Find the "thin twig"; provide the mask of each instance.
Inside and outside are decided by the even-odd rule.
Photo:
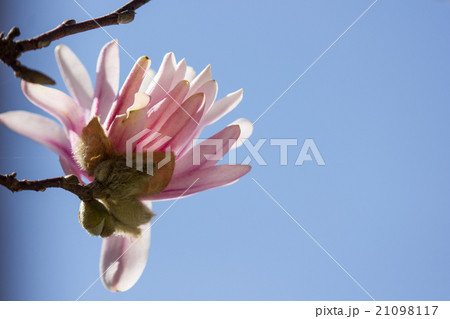
[[[25,180],[18,180],[16,177],[16,172],[8,175],[0,175],[0,184],[8,189],[12,192],[17,192],[26,190],[39,191],[44,191],[48,188],[61,188],[74,194],[78,196],[82,200],[90,200],[94,199],[92,186],[80,184],[78,178],[74,175],[69,175],[64,177],[60,177],[40,180],[33,181]]]
[[[35,37],[25,40],[14,41],[14,38],[20,35],[20,30],[16,27],[12,28],[6,37],[0,33],[0,60],[11,67],[15,72],[16,76],[32,83],[47,84],[55,84],[54,80],[40,72],[21,65],[18,59],[23,52],[39,49],[50,45],[54,41],[67,36],[111,25],[125,24],[134,20],[135,14],[135,10],[147,3],[151,0],[133,0],[111,13],[98,18],[77,23],[74,19],[64,21],[56,28]]]

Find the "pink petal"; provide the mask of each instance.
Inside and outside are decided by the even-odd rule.
[[[10,111],[5,113],[0,114],[0,122],[10,129],[43,145],[63,157],[70,162],[71,158],[70,143],[63,129],[54,121],[40,115],[24,111]]]
[[[139,139],[135,145],[134,150],[139,144],[141,152],[144,148],[148,149],[149,145],[153,145],[153,148],[158,148],[167,142],[166,140],[172,138],[164,136],[160,133],[161,129],[164,125],[181,105],[182,102],[189,90],[189,82],[184,80],[183,80],[169,93],[167,97],[155,105],[149,106],[149,110],[143,127],[148,129],[133,136]],[[111,130],[109,136],[114,144],[116,140],[121,140],[121,145],[119,145],[117,149],[119,153],[124,152],[126,143],[121,136],[122,132],[119,123],[124,119],[124,115],[120,117],[116,117],[116,119],[111,126]]]
[[[64,81],[68,90],[78,104],[82,106],[85,110],[90,112],[93,98],[93,93],[92,82],[86,69],[74,53],[67,47],[63,45],[58,45],[55,49],[55,53],[58,65]]]
[[[113,121],[114,121],[115,117],[121,114],[125,114],[128,107],[129,107],[133,104],[135,95],[139,90],[146,73],[150,66],[150,59],[147,57],[140,57],[137,61],[130,72],[124,84],[119,93],[117,99],[112,106],[105,122],[104,127],[109,130]]]
[[[176,162],[175,170],[173,174],[174,177],[182,175],[194,170],[207,167],[214,166],[228,151],[233,143],[239,138],[241,132],[238,125],[230,125],[206,140],[196,145],[192,148],[180,158]],[[217,143],[217,147],[213,143],[211,142]]]
[[[211,66],[209,64],[204,70],[191,81],[191,86],[190,95],[192,94],[191,92],[196,92],[202,85],[208,81],[212,80],[211,70]]]
[[[115,292],[128,290],[138,281],[144,270],[147,262],[150,244],[150,223],[145,225],[141,226],[142,232],[141,237],[135,238],[113,235],[104,239],[102,246],[100,264],[100,272],[102,281],[105,287],[110,291]]]
[[[175,153],[178,155],[183,155],[186,151],[192,147],[188,142],[194,139],[198,138],[201,132],[206,125],[203,122],[204,115],[212,106],[217,95],[218,87],[217,82],[214,80],[207,81],[198,88],[196,92],[192,92],[190,89],[190,94],[201,93],[205,93],[205,102],[204,109],[202,113],[202,118],[199,120],[195,120],[196,127],[189,130],[190,134],[189,135],[185,134],[186,143],[184,143],[184,147],[179,148]]]
[[[170,91],[176,67],[174,54],[171,52],[166,54],[161,65],[159,70],[151,83],[145,92],[150,95],[155,103],[159,101]]]
[[[185,59],[183,59],[177,64],[176,68],[175,73],[174,73],[170,89],[172,89],[181,81],[185,79],[186,71],[187,68]]]
[[[214,102],[216,98],[218,90],[218,86],[216,81],[215,80],[211,80],[206,82],[199,88],[194,92],[191,93],[193,94],[200,93],[204,93],[205,95],[205,109],[206,113],[210,109]]]
[[[128,140],[145,129],[147,107],[150,101],[150,97],[142,92],[135,93],[135,100],[132,106],[128,108],[127,113],[117,116],[111,126],[111,130],[108,132],[108,136],[112,142],[116,150],[120,155],[126,152],[126,144]]]
[[[169,93],[166,98],[161,101],[155,105],[154,103],[151,103],[152,107],[150,109],[148,113],[148,117],[146,125],[150,130],[158,131],[163,125],[170,117],[181,105],[189,91],[190,85],[188,81],[183,80],[178,83]]]
[[[241,89],[237,91],[229,94],[225,97],[215,102],[212,106],[207,112],[202,120],[202,125],[203,123],[206,125],[212,124],[231,111],[239,104],[243,97],[243,90]]]
[[[22,90],[26,97],[34,104],[55,117],[60,121],[67,130],[71,130],[80,133],[85,124],[83,113],[83,111],[77,103],[70,97],[64,93],[58,90],[37,84],[33,84],[22,80]]]
[[[165,200],[188,196],[199,192],[214,188],[225,186],[235,182],[241,177],[250,171],[251,166],[247,165],[219,165],[194,171],[181,177],[173,177],[166,189],[161,193],[151,196],[146,199],[157,200]]]
[[[205,97],[204,93],[199,93],[190,97],[179,107],[175,111],[160,128],[154,129],[162,135],[157,139],[150,145],[146,149],[150,151],[155,151],[161,149],[162,145],[159,145],[158,142],[160,139],[173,138],[182,130],[184,126],[192,120],[197,126],[198,122],[194,117],[194,113],[195,115],[203,106],[205,101]]]
[[[72,174],[78,177],[79,181],[83,183],[83,177],[87,179],[89,179],[89,178],[86,173],[83,172],[78,165],[71,156],[71,158],[69,158],[61,156],[59,158],[61,166],[65,174],[68,175]]]
[[[243,144],[244,140],[249,138],[253,130],[253,124],[246,119],[240,118],[228,126],[239,125],[240,129],[240,136],[236,139],[236,143],[232,145],[232,149],[240,146]],[[201,132],[206,125],[203,121],[204,117],[203,116],[202,121],[193,135],[188,140],[197,140]],[[191,150],[194,145],[191,143],[187,143],[183,150],[179,153],[179,157],[184,157],[186,153],[191,151]]]
[[[170,146],[170,151],[174,152],[177,156],[181,151],[181,150],[185,148],[186,144],[189,144],[192,140],[192,136],[195,132],[199,125],[199,123],[204,113],[205,108],[203,106],[198,112],[192,115],[176,134],[172,138],[168,143]]]
[[[119,76],[120,72],[119,65],[119,47],[115,39],[105,45],[102,49],[99,56],[97,64],[97,75],[91,115],[100,117],[100,124],[104,122],[108,113],[117,94],[119,87]]]

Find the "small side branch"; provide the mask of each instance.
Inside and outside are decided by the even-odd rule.
[[[16,26],[11,29],[5,38],[3,33],[0,34],[0,59],[14,70],[16,76],[29,82],[43,84],[55,84],[54,80],[42,73],[22,65],[18,59],[23,52],[39,49],[49,46],[52,42],[61,38],[71,35],[95,29],[112,25],[125,24],[134,20],[135,14],[135,10],[149,2],[151,0],[133,0],[111,13],[98,18],[77,23],[74,19],[63,21],[59,26],[51,30],[33,38],[25,40],[14,41],[14,38],[20,35],[20,30]]]
[[[82,200],[90,200],[94,199],[93,192],[92,188],[88,185],[80,184],[78,178],[74,175],[69,175],[64,177],[60,177],[40,180],[33,181],[25,180],[18,180],[16,177],[16,172],[8,175],[0,175],[0,184],[8,189],[12,192],[17,192],[26,190],[39,191],[43,192],[48,188],[61,188],[74,194],[78,196]]]

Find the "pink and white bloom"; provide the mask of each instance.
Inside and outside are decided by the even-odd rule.
[[[173,53],[166,54],[157,74],[150,70],[150,61],[146,56],[138,59],[119,92],[119,51],[117,42],[113,41],[104,46],[98,58],[95,88],[84,66],[68,47],[60,45],[55,49],[56,58],[66,86],[71,96],[52,88],[22,81],[22,90],[30,101],[57,119],[61,125],[46,117],[23,111],[12,111],[0,114],[0,122],[12,130],[42,144],[58,154],[65,174],[74,174],[80,179],[93,180],[77,163],[74,157],[74,149],[84,127],[96,116],[118,154],[125,154],[127,140],[141,134],[139,141],[145,141],[145,147],[134,151],[164,151],[168,149],[176,154],[175,167],[170,183],[162,192],[142,199],[143,203],[150,205],[151,201],[172,199],[227,185],[236,181],[250,170],[249,165],[215,165],[220,158],[203,155],[216,153],[223,155],[232,147],[237,147],[239,143],[228,143],[248,138],[252,131],[252,122],[240,118],[210,138],[223,141],[221,148],[212,148],[207,141],[193,146],[193,139],[198,138],[203,128],[217,121],[237,106],[242,98],[242,89],[230,94],[216,101],[218,87],[216,81],[212,80],[209,66],[196,76],[192,68],[188,67],[184,59],[177,63]],[[140,239],[115,234],[103,240],[100,264],[100,271],[104,285],[109,291],[126,291],[135,284],[145,268],[150,244],[150,231],[145,231]],[[200,163],[195,162],[193,154],[200,154]],[[170,141],[163,141],[161,136],[170,137]],[[160,136],[151,136],[152,132],[159,132]],[[141,228],[149,229],[148,223]]]

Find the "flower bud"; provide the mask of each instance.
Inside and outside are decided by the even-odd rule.
[[[133,21],[135,17],[135,12],[131,10],[125,10],[127,11],[120,12],[118,15],[118,23],[121,24],[125,24],[129,23]]]
[[[115,228],[114,223],[114,219],[109,213],[105,206],[97,200],[89,200],[87,201],[82,201],[80,205],[79,216],[79,221],[83,228],[85,228],[88,233],[95,236],[107,237],[113,234]]]
[[[113,156],[115,152],[111,142],[106,135],[99,121],[98,117],[94,117],[83,129],[75,149],[75,158],[80,166],[87,172],[89,176],[93,176],[95,169],[99,163]]]
[[[110,200],[106,201],[106,206],[111,214],[115,219],[121,223],[131,227],[136,227],[148,223],[155,214],[145,205],[139,200],[134,198],[128,198],[117,201]]]
[[[134,196],[139,193],[149,182],[152,177],[146,173],[127,166],[124,156],[116,156],[114,157],[100,162],[96,167],[94,174],[96,184],[95,189],[95,196],[98,198],[120,200]]]

